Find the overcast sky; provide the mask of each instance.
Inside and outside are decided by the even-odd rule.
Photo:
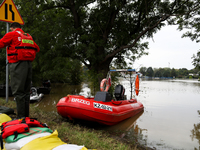
[[[192,42],[190,38],[181,38],[182,34],[184,33],[183,31],[179,31],[177,30],[177,26],[168,26],[164,27],[154,35],[153,40],[149,38],[149,55],[145,56],[143,56],[138,60],[136,60],[133,66],[137,70],[141,67],[147,67],[157,68],[162,67],[160,68],[168,67],[177,69],[182,68],[186,68],[189,70],[195,68],[192,64],[192,58],[193,54],[197,55],[197,52],[200,48],[200,44],[193,41]]]

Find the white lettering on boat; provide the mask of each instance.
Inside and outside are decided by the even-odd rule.
[[[76,98],[72,98],[71,101],[72,102],[76,102],[88,105],[90,105],[90,101],[88,101],[81,99]]]
[[[101,103],[95,103],[94,101],[93,106],[94,104],[94,108],[104,109],[110,111],[112,111],[112,107],[107,105],[99,104]]]

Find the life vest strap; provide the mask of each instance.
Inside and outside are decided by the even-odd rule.
[[[37,51],[37,48],[25,46],[18,46],[14,48],[19,49],[33,49]]]
[[[11,53],[13,54],[8,54],[8,56],[10,56],[19,55],[16,53]]]

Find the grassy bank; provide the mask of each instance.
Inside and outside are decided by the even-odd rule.
[[[143,150],[150,149],[144,147],[140,145],[134,141],[129,141],[110,134],[102,130],[96,130],[89,128],[81,126],[68,121],[60,116],[55,112],[46,112],[38,108],[37,108],[35,104],[30,104],[30,117],[37,118],[39,122],[47,123],[47,124],[53,131],[57,130],[62,141],[72,144],[83,145],[87,148],[89,149],[106,150]],[[11,108],[12,108],[16,111],[16,105],[14,101],[10,101],[6,103],[5,99],[0,98],[0,106],[5,106]],[[10,115],[11,119],[12,118],[16,117],[16,115]]]

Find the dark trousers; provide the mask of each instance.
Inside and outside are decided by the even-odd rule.
[[[17,109],[17,117],[19,118],[24,117],[28,117],[29,115],[29,110],[30,96],[30,92],[32,77],[32,65],[30,61],[19,61],[21,62],[14,63],[10,63],[9,66],[10,76],[12,93],[14,96],[16,101]]]

